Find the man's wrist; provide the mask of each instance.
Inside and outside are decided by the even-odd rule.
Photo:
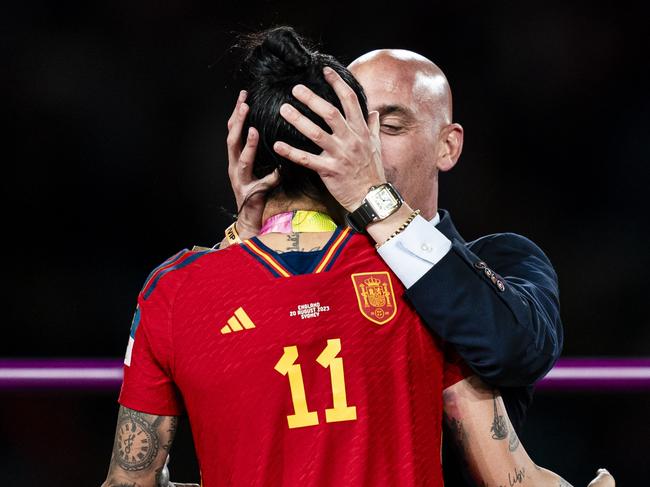
[[[370,188],[380,186],[388,181],[380,179],[375,180],[377,181],[371,182],[365,185],[366,189],[364,192],[358,195],[354,198],[352,203],[344,203],[341,199],[339,202],[348,212],[352,212],[359,208],[363,204],[365,199],[369,192]],[[360,185],[358,187],[362,188],[365,186]]]
[[[380,221],[369,224],[366,229],[368,234],[374,239],[377,244],[381,245],[392,235],[406,222],[413,212],[413,210],[405,201],[397,211],[384,219]]]

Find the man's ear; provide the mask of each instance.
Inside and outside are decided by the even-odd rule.
[[[463,127],[457,123],[452,123],[443,128],[440,133],[439,145],[439,151],[437,161],[437,166],[440,171],[444,172],[452,169],[458,160],[462,152],[464,133]]]

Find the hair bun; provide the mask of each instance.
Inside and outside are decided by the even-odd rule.
[[[290,27],[283,26],[271,29],[248,38],[249,53],[244,62],[249,73],[254,77],[265,77],[269,79],[294,75],[303,72],[313,65],[313,55],[306,47],[297,33]]]
[[[311,62],[312,58],[311,54],[302,43],[295,31],[289,27],[280,27],[270,31],[263,43],[263,46],[280,59],[289,64],[300,68],[304,68]]]

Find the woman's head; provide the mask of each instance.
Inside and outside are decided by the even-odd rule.
[[[276,141],[283,141],[297,148],[318,154],[321,149],[284,120],[279,112],[283,103],[289,103],[309,119],[329,133],[330,129],[322,119],[294,97],[291,92],[295,85],[302,84],[343,112],[341,104],[334,91],[323,76],[323,67],[328,66],[335,70],[352,88],[357,94],[364,116],[368,116],[366,98],[361,86],[347,69],[333,57],[310,49],[302,38],[290,27],[279,27],[250,36],[247,46],[248,52],[242,67],[243,72],[247,79],[247,102],[250,107],[242,135],[244,145],[249,126],[257,128],[260,137],[253,170],[256,177],[260,178],[279,168],[280,183],[275,191],[282,191],[289,199],[305,195],[316,200],[323,201],[328,195],[326,188],[316,173],[293,163],[274,152],[273,145]]]

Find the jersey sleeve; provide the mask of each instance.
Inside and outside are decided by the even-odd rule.
[[[167,278],[151,283],[149,279],[138,298],[138,303],[132,324],[124,365],[124,377],[118,401],[122,406],[149,414],[170,416],[183,414],[184,410],[182,398],[173,380],[172,311],[173,302],[177,286],[173,279]]]
[[[443,347],[444,351],[443,389],[444,390],[470,376],[475,375],[471,368],[467,365],[463,359],[454,348],[453,346],[448,343],[444,343]]]

